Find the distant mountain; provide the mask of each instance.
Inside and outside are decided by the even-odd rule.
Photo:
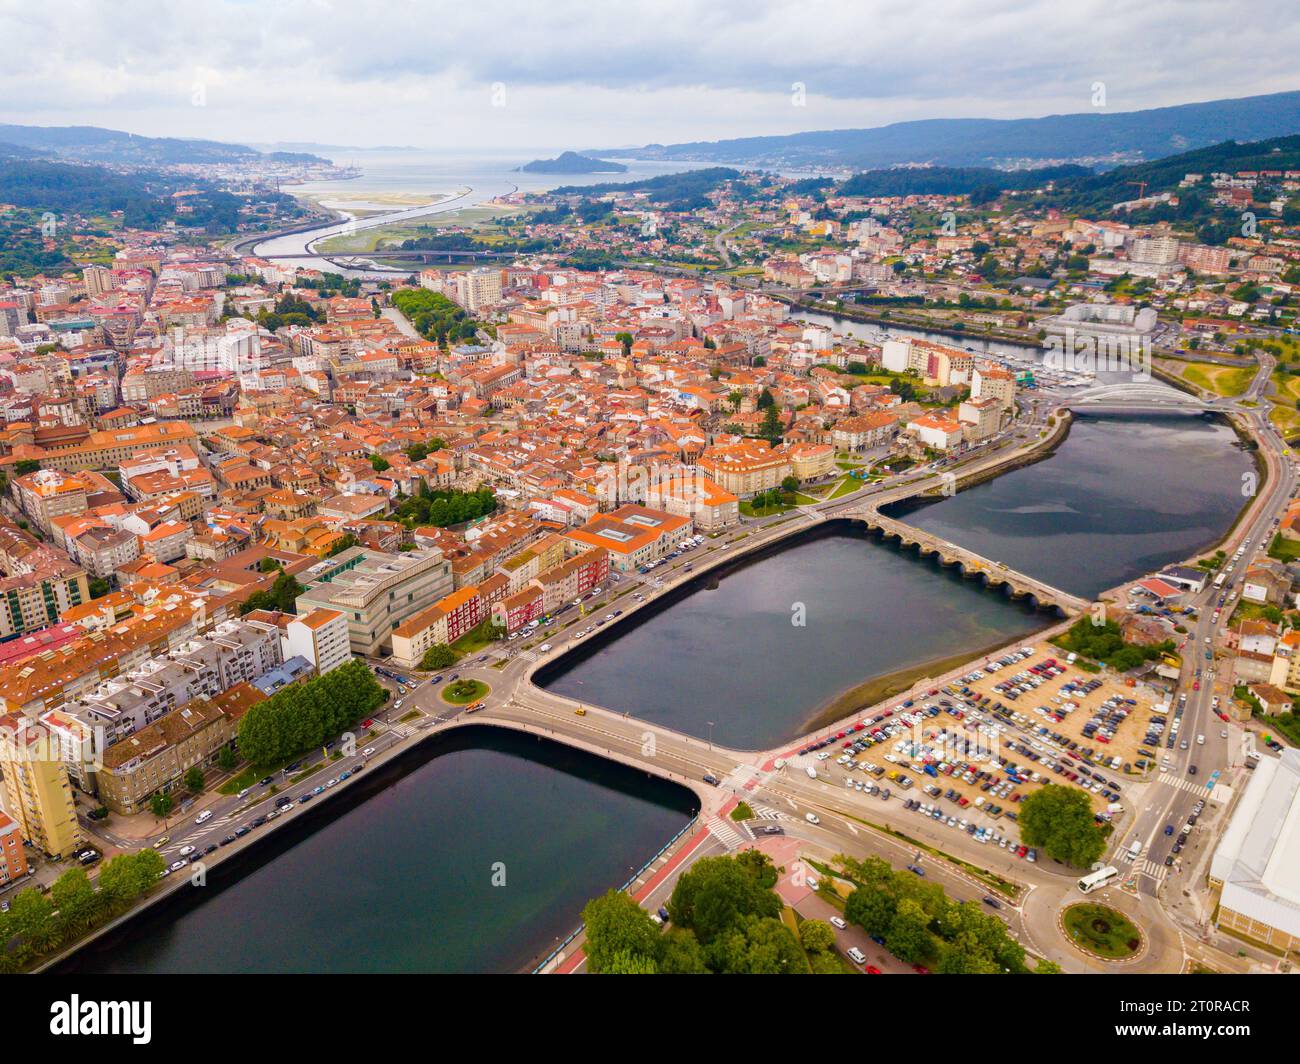
[[[897,123],[881,127],[810,132],[787,135],[602,150],[604,156],[739,164],[764,167],[877,169],[914,163],[955,167],[1021,167],[1053,162],[1080,162],[1102,166],[1153,159],[1229,140],[1254,141],[1300,132],[1300,91],[1275,94],[1118,113],[1100,111],[1017,120],[973,119],[938,119]]]
[[[572,151],[566,151],[554,159],[532,161],[518,168],[521,172],[557,174],[624,173],[628,168],[620,163],[607,161],[579,154]]]
[[[47,127],[0,124],[0,143],[30,150],[34,155],[72,161],[140,166],[159,166],[201,163],[227,163],[250,162],[269,157],[247,146],[207,140],[145,137],[119,131],[90,126]],[[279,161],[307,162],[328,164],[327,160],[314,155],[275,153]]]

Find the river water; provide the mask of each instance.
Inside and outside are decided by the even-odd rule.
[[[80,952],[66,968],[86,972],[501,972],[533,967],[575,927],[586,900],[624,882],[688,822],[698,806],[689,791],[578,750],[508,731],[472,726],[441,735],[324,804],[305,807],[258,846],[215,867],[206,887],[187,888],[106,939]]]

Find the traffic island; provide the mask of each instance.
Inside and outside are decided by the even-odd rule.
[[[444,701],[453,705],[467,705],[480,700],[487,695],[490,690],[489,686],[482,681],[471,679],[461,679],[442,688],[441,696]]]
[[[1059,916],[1059,926],[1062,933],[1077,949],[1094,958],[1105,961],[1126,961],[1135,959],[1145,951],[1146,941],[1140,929],[1124,914],[1108,906],[1094,903],[1079,903],[1066,908]]]

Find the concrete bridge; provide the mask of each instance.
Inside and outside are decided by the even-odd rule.
[[[1061,590],[951,542],[879,513],[873,506],[844,511],[840,516],[863,522],[870,530],[879,532],[883,538],[896,540],[904,548],[915,548],[921,557],[937,556],[942,565],[958,567],[966,578],[981,581],[989,588],[1006,588],[1012,599],[1029,599],[1041,608],[1058,610],[1068,618],[1084,612],[1091,606],[1089,601]]]
[[[1222,409],[1219,403],[1202,399],[1153,379],[1143,382],[1101,383],[1065,395],[1060,401],[1063,406],[1075,409],[1139,409],[1164,408],[1177,410],[1198,411]]]

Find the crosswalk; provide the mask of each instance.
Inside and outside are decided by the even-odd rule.
[[[746,841],[739,831],[730,824],[715,817],[708,820],[708,831],[729,851],[740,848]]]
[[[1169,870],[1163,863],[1157,863],[1151,860],[1144,858],[1136,862],[1136,871],[1149,877],[1159,882],[1164,880]]]
[[[1190,779],[1179,777],[1171,777],[1167,775],[1160,778],[1160,783],[1203,797],[1209,793],[1209,789],[1205,784],[1196,782]]]

